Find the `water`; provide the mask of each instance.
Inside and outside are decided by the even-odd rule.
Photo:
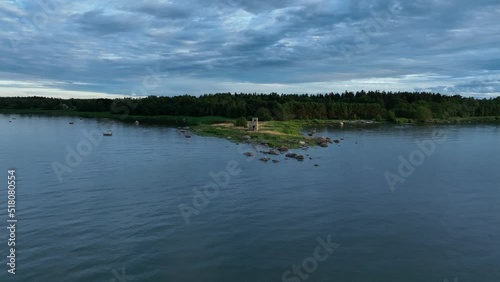
[[[500,128],[496,126],[395,126],[325,129],[318,134],[344,139],[340,144],[300,152],[309,155],[303,163],[279,156],[280,163],[264,163],[241,155],[247,150],[225,140],[195,136],[187,140],[174,128],[135,126],[88,119],[75,121],[75,125],[69,125],[70,118],[20,117],[9,123],[10,115],[0,117],[0,159],[1,195],[0,222],[4,222],[0,233],[1,281],[257,281],[354,281],[454,281],[500,281],[500,161]],[[16,276],[7,273],[6,188],[7,168],[15,168],[17,176]],[[399,155],[406,159],[419,148],[414,141],[432,140],[433,131],[439,132],[442,141],[404,181],[395,183],[393,193],[383,174],[388,171],[398,175]],[[181,204],[193,208],[194,188],[201,190],[214,181],[209,173],[227,172],[227,164],[233,165],[228,184],[190,217],[188,225],[178,209]],[[87,139],[82,131],[113,129],[113,137],[104,137],[98,145],[83,146]],[[341,244],[330,254],[320,248],[323,261],[313,259],[319,238]],[[85,155],[71,167],[66,163],[67,147],[78,152],[78,145]],[[52,166],[56,162],[73,170],[62,172],[60,182]],[[301,273],[293,274],[292,265],[301,265]]]

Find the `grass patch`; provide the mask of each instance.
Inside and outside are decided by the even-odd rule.
[[[284,122],[278,121],[271,121],[269,122],[261,122],[259,126],[260,128],[258,132],[254,132],[248,131],[246,127],[237,127],[232,124],[224,123],[226,124],[201,125],[194,127],[195,134],[196,133],[203,136],[209,136],[229,139],[232,142],[245,142],[244,136],[251,136],[250,142],[254,143],[265,143],[272,147],[276,148],[282,146],[286,146],[290,148],[299,148],[301,140],[310,146],[317,145],[314,139],[309,137],[303,136],[301,132],[304,122],[300,121],[288,121]]]

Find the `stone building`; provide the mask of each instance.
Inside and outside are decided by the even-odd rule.
[[[251,131],[258,131],[259,129],[258,120],[259,119],[255,117],[251,119],[253,120],[252,121],[248,123],[248,130]]]

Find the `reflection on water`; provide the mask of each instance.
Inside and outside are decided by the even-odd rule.
[[[86,138],[82,131],[100,130],[103,122],[90,119],[76,120],[72,126],[67,118],[17,116],[16,120],[9,122],[13,115],[0,117],[0,168],[4,177],[9,166],[18,170],[19,226],[17,231],[19,256],[18,275],[8,278],[13,281],[109,281],[124,273],[138,281],[282,281],[282,274],[311,255],[317,244],[316,238],[331,235],[332,240],[341,245],[331,256],[308,275],[307,281],[442,281],[446,277],[459,277],[459,281],[495,281],[500,259],[499,176],[500,135],[498,126],[382,126],[317,128],[318,134],[344,140],[327,148],[312,148],[303,152],[309,156],[302,162],[278,156],[280,163],[265,163],[243,156],[244,149],[225,140],[195,136],[187,139],[175,128],[135,126],[119,123],[106,124],[114,135],[104,139],[59,181],[51,165],[54,161],[66,165],[67,147],[77,150],[80,142]],[[429,139],[436,128],[443,130],[447,139],[392,193],[383,172],[397,170],[399,155],[406,157],[417,148],[415,141]],[[210,174],[225,171],[230,161],[236,161],[242,173],[231,176],[226,186],[192,217],[188,226],[182,217],[179,204],[192,206],[197,192],[214,181]],[[0,207],[0,218],[6,218],[5,209]],[[1,252],[7,254],[6,244],[2,243]],[[0,273],[1,281],[7,279],[5,271]]]

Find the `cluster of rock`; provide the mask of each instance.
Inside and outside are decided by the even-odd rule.
[[[267,162],[272,159],[268,158],[270,157],[262,157],[264,158],[260,158],[259,160],[265,162]],[[275,163],[279,163],[279,160],[272,160],[272,162]]]
[[[286,159],[290,158],[295,159],[299,161],[304,161],[305,157],[303,155],[295,153],[287,153],[289,150],[289,148],[285,146],[280,146],[278,149],[270,148],[267,141],[262,141],[258,144],[265,148],[269,148],[268,150],[263,150],[258,152],[266,155],[258,160],[265,162],[272,161],[273,163],[277,163],[280,161],[275,159],[271,159],[268,155],[275,156],[280,155],[286,153]],[[328,147],[328,144],[339,144],[341,139],[340,140],[336,139],[332,139],[329,137],[317,137],[312,139],[318,145],[321,147]],[[300,148],[304,150],[308,149],[307,143],[303,141],[299,141]],[[251,136],[247,135],[240,138],[250,144]],[[255,152],[247,152],[243,154],[248,157],[253,157]],[[317,163],[315,166],[319,166]],[[308,159],[312,159],[311,157]]]
[[[184,126],[186,127],[178,127],[178,128],[181,133],[185,133],[186,131],[190,130],[190,127],[188,126]],[[136,121],[137,123],[138,126],[138,121]]]
[[[251,140],[251,136],[247,135],[243,136],[240,138],[245,141],[250,141]]]
[[[281,153],[286,152],[289,150],[288,147],[284,146],[280,146],[282,147],[278,148],[278,151],[283,152]]]
[[[262,153],[266,155],[279,155],[281,154],[277,151],[273,149],[268,150],[270,151],[259,151]]]
[[[322,147],[328,147],[328,144],[333,144],[333,143],[337,144],[340,143],[340,140],[337,139],[333,140],[329,137],[317,137],[316,140],[317,144]]]
[[[304,160],[304,156],[299,154],[293,153],[290,153],[286,154],[286,157],[289,158],[294,158],[298,160],[298,161],[302,161]]]

